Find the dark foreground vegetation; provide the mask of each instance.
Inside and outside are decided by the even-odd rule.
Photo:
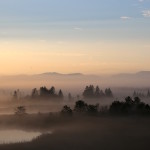
[[[66,105],[62,108],[61,112],[55,113],[50,113],[44,114],[40,113],[36,114],[27,114],[27,110],[22,106],[16,107],[14,115],[8,115],[0,116],[0,129],[18,129],[32,131],[39,131],[45,133],[48,131],[52,131],[52,134],[44,134],[30,142],[26,142],[13,144],[6,144],[0,145],[0,150],[39,150],[78,150],[116,150],[116,149],[123,150],[141,150],[149,148],[150,130],[150,117],[149,119],[150,111],[150,106],[144,103],[136,96],[133,100],[131,97],[127,97],[123,102],[115,101],[108,107],[100,107],[98,104],[92,105],[80,100],[76,102],[73,108]]]
[[[93,115],[97,116],[102,115],[145,115],[149,116],[150,114],[150,106],[147,104],[141,101],[142,100],[138,97],[136,97],[133,99],[129,96],[125,98],[125,101],[113,101],[111,105],[109,107],[107,106],[101,106],[100,108],[99,104],[94,104],[96,105],[91,104],[87,104],[85,101],[81,100],[76,101],[76,102],[72,109],[70,106],[66,105],[63,107],[60,113],[62,114],[60,115],[71,115],[69,116],[76,115]],[[27,109],[23,106],[20,106],[15,109],[15,114],[19,116],[27,115],[26,110]]]
[[[1,128],[7,128],[5,127],[21,129],[30,131],[31,130],[44,132],[42,131],[52,131],[52,134],[44,134],[30,142],[2,145],[0,145],[0,150],[43,150],[76,150],[101,150],[99,149],[106,150],[117,150],[115,149],[124,150],[141,150],[149,148],[150,130],[149,129],[150,125],[150,121],[149,117],[126,117],[119,117],[101,116],[101,117],[85,115],[83,116],[66,116],[58,114],[41,114],[37,115],[27,115],[23,117],[14,116],[0,116],[1,124]]]
[[[136,97],[133,99],[129,96],[125,98],[125,101],[115,101],[109,106],[111,107],[99,107],[99,104],[93,105],[89,105],[83,101],[81,100],[77,101],[73,109],[72,110],[69,106],[65,105],[62,110],[61,113],[64,114],[72,115],[73,113],[84,114],[100,115],[104,114],[115,115],[150,115],[150,106],[141,101],[139,97]]]

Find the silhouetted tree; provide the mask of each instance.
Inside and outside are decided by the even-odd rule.
[[[35,87],[32,91],[31,96],[31,98],[36,98],[40,95],[38,95],[38,91]]]
[[[40,90],[40,96],[43,97],[48,97],[49,95],[49,90],[45,87],[41,87]]]
[[[100,96],[103,97],[105,96],[104,92],[102,91],[104,90],[100,90]]]
[[[88,105],[87,110],[89,113],[98,113],[98,111],[99,105],[97,104],[95,105]]]
[[[87,106],[88,106],[84,101],[80,100],[76,102],[74,109],[75,112],[87,112]]]
[[[134,99],[134,103],[137,104],[138,104],[142,101],[141,100],[139,97],[135,97]]]
[[[133,104],[133,101],[131,97],[129,96],[125,98],[126,103],[131,104]]]
[[[122,111],[124,103],[119,101],[115,101],[110,105],[110,109],[109,109],[111,113],[120,114],[122,113]]]
[[[72,109],[66,105],[65,105],[62,110],[61,113],[63,114],[67,114],[71,115],[72,113]]]
[[[88,86],[87,85],[83,93],[84,98],[92,98],[96,96],[93,94],[95,94],[94,90],[94,86],[92,85]]]
[[[105,91],[105,95],[108,97],[113,97],[113,94],[110,88],[107,89],[106,87]]]
[[[60,90],[58,94],[58,98],[63,99],[64,97],[64,96],[61,89]]]
[[[55,94],[55,87],[53,85],[49,91],[49,94],[52,96],[56,95]]]
[[[96,88],[95,94],[95,98],[100,98],[101,94],[101,92],[98,86]]]

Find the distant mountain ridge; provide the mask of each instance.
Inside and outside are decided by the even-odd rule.
[[[128,77],[150,77],[150,71],[139,71],[141,72],[133,73],[124,73],[113,75],[113,77],[125,77],[123,78]]]
[[[92,76],[93,77],[105,77],[103,78],[108,77],[114,78],[113,77],[115,78],[120,77],[150,77],[150,71],[139,71],[141,72],[133,73],[125,73],[115,74],[111,76],[106,75],[108,76],[102,75],[104,76],[91,74],[74,73],[70,73],[66,74],[57,72],[46,72],[38,74],[30,74],[32,75],[26,74],[10,75],[4,75],[0,76],[1,77],[23,77],[38,76],[70,76],[74,77],[72,76],[76,77],[74,76],[88,77]]]
[[[93,75],[89,74],[77,73],[70,73],[66,74],[57,72],[46,72],[39,74],[35,74],[32,76],[37,75],[41,75],[52,76],[50,75],[55,76],[55,75],[58,76],[94,76],[98,77],[99,76],[100,78],[100,75],[96,75],[92,74]],[[144,76],[142,77],[147,76],[149,76],[150,78],[150,71],[140,71],[136,73],[122,73],[113,75],[113,77],[132,77],[134,76],[139,77],[137,76],[141,77]]]
[[[64,74],[56,72],[46,72],[38,75],[61,75],[59,76],[63,75],[64,77],[64,75],[75,76],[82,76],[84,74],[80,73],[76,73]]]
[[[135,74],[139,75],[150,75],[150,71],[142,71]]]
[[[66,74],[55,72],[43,72],[45,73],[35,74],[30,74],[32,75],[28,74],[23,74],[9,75],[1,75],[0,77],[24,77],[37,76],[84,76],[84,74],[80,73],[70,73]]]
[[[76,73],[65,74],[56,72],[47,72],[39,74],[28,75],[22,74],[18,75],[14,75],[0,76],[0,87],[5,87],[12,88],[10,87],[20,88],[39,87],[45,85],[45,86],[54,85],[58,87],[62,87],[67,88],[68,86],[68,92],[71,86],[77,89],[75,90],[80,92],[81,87],[83,88],[87,85],[93,84],[94,85],[98,85],[101,87],[146,87],[150,87],[150,71],[139,71],[141,72],[133,73],[125,73],[113,75],[107,76],[109,75],[102,75],[104,76],[99,75]]]

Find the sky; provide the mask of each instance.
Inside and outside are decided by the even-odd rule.
[[[125,72],[136,72],[146,70],[150,70],[150,21],[150,0],[0,0],[0,75],[9,74],[33,74],[45,72],[53,72],[68,73],[79,72],[87,74],[113,74]]]

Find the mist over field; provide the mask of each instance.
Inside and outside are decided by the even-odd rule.
[[[150,72],[148,71],[141,71],[141,72],[130,74],[126,74],[106,75],[88,75],[80,73],[64,74],[57,73],[53,72],[52,73],[50,72],[41,74],[29,75],[16,75],[10,76],[12,75],[6,76],[0,76],[0,81],[1,83],[0,88],[3,89],[9,89],[7,90],[16,89],[24,89],[28,91],[34,88],[38,88],[42,86],[46,86],[48,87],[53,86],[64,89],[65,92],[77,93],[79,94],[81,90],[83,90],[87,84],[88,85],[92,84],[94,85],[98,85],[102,88],[111,87],[115,89],[119,88],[122,89],[124,88],[129,89],[148,89],[150,86]]]
[[[80,73],[62,74],[54,72],[49,72],[40,74],[30,75],[25,75],[1,76],[0,79],[1,84],[0,87],[0,104],[1,102],[0,111],[1,114],[10,114],[14,113],[15,107],[22,105],[27,107],[28,113],[33,113],[44,112],[42,113],[51,112],[55,112],[60,111],[64,104],[68,104],[72,106],[75,101],[78,100],[77,96],[79,96],[79,99],[83,99],[83,92],[86,86],[89,85],[99,86],[101,90],[105,91],[105,88],[109,87],[112,89],[114,97],[112,98],[102,98],[90,100],[85,100],[93,104],[98,103],[102,106],[108,106],[115,100],[123,100],[127,96],[133,97],[134,91],[138,92],[142,94],[147,95],[147,93],[150,88],[150,72],[146,71],[142,71],[134,74],[121,74],[105,76],[103,75],[88,75]],[[50,100],[44,101],[43,99],[33,100],[23,100],[14,101],[12,100],[14,91],[19,89],[20,93],[20,97],[26,97],[27,95],[31,95],[32,90],[36,87],[38,89],[43,86],[45,86],[50,89],[53,85],[56,89],[56,93],[60,89],[62,89],[64,96],[64,100],[58,103],[57,100]],[[145,102],[150,103],[149,98],[144,97],[141,99]],[[68,99],[68,95],[70,92],[74,100],[70,101]]]
[[[52,72],[47,73],[32,75],[24,75],[4,76],[0,76],[1,86],[0,84],[1,92],[2,94],[2,90],[6,90],[11,91],[15,89],[21,89],[25,91],[23,92],[29,92],[30,90],[34,88],[38,88],[42,86],[45,86],[49,87],[54,86],[57,88],[62,88],[65,93],[70,92],[74,94],[81,94],[81,90],[82,92],[87,84],[88,85],[92,84],[96,86],[97,85],[101,88],[103,89],[107,87],[109,87],[113,88],[116,93],[119,94],[119,92],[116,91],[120,91],[120,93],[125,93],[124,96],[128,94],[131,94],[134,90],[138,89],[140,90],[149,89],[150,85],[150,72],[148,71],[142,71],[144,72],[140,72],[133,74],[126,74],[106,75],[87,75],[79,73],[70,74],[50,73]]]
[[[148,150],[150,137],[150,31],[150,0],[0,0],[0,150]]]

